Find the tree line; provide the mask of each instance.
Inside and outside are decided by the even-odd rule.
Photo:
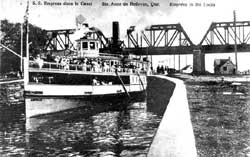
[[[1,20],[0,31],[0,40],[1,44],[9,48],[14,51],[18,54],[20,55],[21,53],[21,23],[12,23],[5,19]],[[31,24],[29,24],[29,42],[31,42],[29,49],[30,55],[34,56],[42,52],[46,41],[46,31],[42,29],[41,28]],[[20,58],[7,50],[6,48],[0,47],[0,74],[9,73],[7,72],[14,71],[19,71],[20,69]],[[23,56],[26,56],[26,42],[27,24],[24,23],[23,26]]]

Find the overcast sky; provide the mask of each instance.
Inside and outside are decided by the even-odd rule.
[[[136,25],[140,30],[151,24],[162,24],[181,23],[181,24],[195,45],[199,43],[206,32],[212,21],[213,22],[233,21],[233,10],[236,11],[238,21],[244,20],[245,21],[250,21],[250,0],[171,0],[102,0],[105,2],[137,2],[141,3],[146,2],[150,3],[152,2],[159,3],[160,6],[151,7],[115,6],[102,6],[101,0],[47,0],[47,2],[77,2],[80,4],[82,1],[87,2],[92,2],[92,6],[59,6],[33,5],[31,0],[30,1],[30,15],[29,17],[30,23],[34,24],[44,29],[60,29],[75,28],[75,17],[81,13],[86,19],[90,26],[94,26],[100,28],[107,37],[111,36],[112,21],[119,21],[120,25],[120,32],[122,37],[125,37],[126,31],[131,25]],[[0,0],[0,19],[7,19],[12,22],[22,22],[26,7],[26,0]],[[216,7],[206,7],[202,6],[198,7],[183,6],[175,7],[170,5],[170,3],[214,3]],[[250,58],[250,55],[246,54],[239,54],[239,67],[241,70],[250,69],[250,65],[245,58]],[[215,57],[207,56],[206,68],[211,71],[214,58],[228,58],[230,55],[224,54],[222,55],[213,55]],[[43,4],[45,0],[39,0]],[[233,53],[230,58],[234,59]],[[193,59],[187,59],[191,62]],[[33,1],[38,2],[38,0]]]

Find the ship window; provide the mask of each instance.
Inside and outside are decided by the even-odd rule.
[[[90,42],[90,49],[95,49],[95,42]]]
[[[82,48],[84,49],[88,49],[88,42],[82,42]]]

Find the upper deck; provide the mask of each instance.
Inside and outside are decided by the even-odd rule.
[[[121,75],[141,74],[145,75],[148,69],[147,66],[147,62],[131,62],[128,64],[121,64],[121,60],[119,60],[113,58],[113,59],[109,60],[105,59],[94,60],[94,59],[89,60],[89,61],[85,59],[72,61],[65,59],[63,59],[59,62],[48,62],[41,60],[43,59],[38,59],[31,61],[29,61],[29,66],[28,71],[30,72],[51,73],[58,73],[79,74],[100,75],[116,75],[116,71]]]

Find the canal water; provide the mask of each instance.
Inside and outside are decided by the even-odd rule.
[[[136,156],[141,155],[145,157],[158,125],[161,119],[161,115],[158,115],[151,112],[147,111],[146,101],[134,101],[132,102],[126,102],[126,104],[115,104],[118,105],[127,106],[122,108],[114,107],[107,107],[107,104],[95,104],[95,107],[83,107],[79,109],[46,116],[42,116],[25,120],[25,115],[22,113],[14,113],[20,115],[9,115],[8,120],[0,122],[1,127],[0,132],[0,151],[3,156],[13,156],[17,155],[26,156],[103,156]]]
[[[25,156],[29,157],[44,156],[70,156],[74,157],[81,156],[122,156],[126,157],[137,156],[146,156],[153,138],[160,122],[169,100],[170,96],[163,99],[159,102],[157,97],[162,97],[161,93],[150,96],[155,91],[147,91],[148,95],[125,101],[117,100],[106,102],[91,102],[81,101],[87,104],[83,107],[49,115],[45,115],[28,119],[25,118],[24,100],[15,96],[15,91],[10,93],[8,87],[1,86],[1,103],[0,108],[1,112],[0,121],[0,156]],[[11,104],[13,109],[8,108]],[[10,94],[12,98],[7,98]],[[53,99],[50,99],[51,103],[53,103]],[[59,102],[56,98],[54,102]],[[70,99],[65,99],[65,101],[70,101]],[[155,106],[161,106],[156,109]],[[64,102],[64,99],[59,100]],[[16,86],[20,89],[19,85]],[[72,102],[76,102],[74,99]]]
[[[17,103],[15,98],[19,99],[19,94],[14,94],[7,90],[8,92],[1,87],[0,141],[0,156],[26,156],[30,157],[43,156],[122,156],[126,157],[135,156],[146,156],[147,152],[158,127],[171,95],[174,85],[165,84],[166,80],[152,80],[148,87],[147,96],[130,101],[105,102],[87,105],[84,107],[56,114],[37,117],[26,120],[22,103]],[[242,83],[236,93],[232,93],[232,87],[227,84],[219,84],[212,82],[197,82],[185,80],[192,124],[194,131],[198,157],[215,157],[220,156],[245,157],[250,156],[250,83]],[[5,97],[11,97],[7,98],[18,107],[14,110],[3,108],[9,105]]]
[[[231,92],[233,91],[232,87],[228,84],[222,84],[214,82],[202,82],[186,81],[187,92],[191,115],[191,119],[194,131],[198,156],[203,157],[203,156],[216,157],[250,157],[250,83],[242,83],[235,92]]]

